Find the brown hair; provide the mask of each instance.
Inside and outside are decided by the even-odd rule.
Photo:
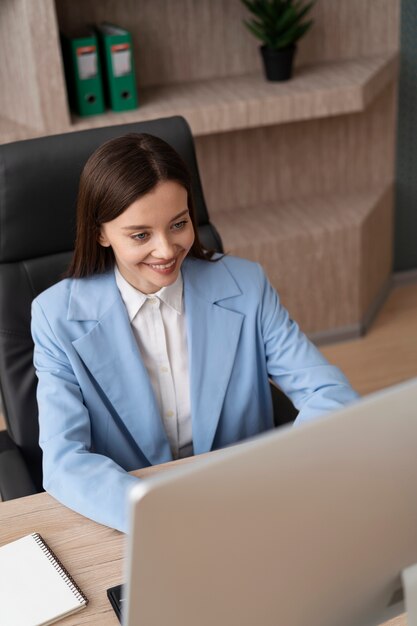
[[[99,147],[89,158],[81,174],[77,204],[77,226],[75,247],[72,260],[66,273],[67,277],[81,278],[104,272],[114,265],[114,256],[111,247],[100,246],[99,239],[101,225],[116,218],[138,199],[153,190],[159,182],[169,180],[176,181],[186,189],[188,197],[188,206],[195,233],[195,240],[188,254],[193,257],[210,261],[214,251],[204,251],[198,237],[196,219],[189,172],[184,162],[178,154],[168,143],[153,135],[132,133],[108,141]]]

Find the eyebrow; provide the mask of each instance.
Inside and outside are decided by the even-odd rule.
[[[128,226],[122,227],[122,230],[138,230],[149,229],[153,228],[151,226],[143,225],[132,225]],[[187,207],[187,209],[174,216],[170,221],[170,223],[181,217],[187,215],[185,214],[189,214],[189,210]]]

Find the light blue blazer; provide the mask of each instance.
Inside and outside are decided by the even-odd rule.
[[[40,434],[45,489],[65,505],[99,522],[123,531],[127,530],[127,493],[137,479],[126,472],[173,459],[150,381],[138,349],[125,308],[112,272],[83,279],[65,279],[34,299],[32,310],[32,333],[35,344],[34,361],[37,373]],[[354,400],[357,396],[341,372],[329,364],[289,317],[259,265],[242,259],[226,257],[214,263],[187,258],[182,268],[190,368],[190,388],[194,453],[199,454],[238,442],[274,427],[268,375],[275,380],[300,411],[297,422],[308,420]]]

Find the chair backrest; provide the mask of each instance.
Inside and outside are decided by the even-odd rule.
[[[205,247],[222,251],[221,239],[209,220],[200,180],[191,130],[185,120],[179,116],[150,121],[107,127],[22,141],[0,146],[0,382],[7,428],[11,438],[23,454],[36,486],[40,491],[42,482],[41,451],[38,445],[38,428],[36,394],[36,377],[32,362],[33,346],[30,330],[31,302],[41,292],[59,280],[71,258],[75,234],[75,209],[79,178],[84,165],[91,153],[106,140],[132,132],[146,132],[160,137],[174,147],[188,165],[192,177],[200,239]]]

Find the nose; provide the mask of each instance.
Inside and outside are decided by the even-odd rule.
[[[161,235],[158,239],[152,254],[155,258],[159,259],[168,260],[172,259],[176,253],[176,246],[171,239],[169,235]]]

